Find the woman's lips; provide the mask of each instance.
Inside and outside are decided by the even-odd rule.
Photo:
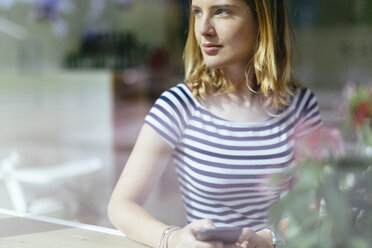
[[[220,45],[210,43],[206,43],[202,45],[203,49],[203,50],[206,54],[211,55],[215,54],[219,51],[218,50],[222,48],[222,46]]]

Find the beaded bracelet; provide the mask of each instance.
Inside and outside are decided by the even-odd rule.
[[[168,248],[168,244],[167,242],[170,235],[170,234],[176,230],[180,229],[180,227],[173,225],[169,226],[168,226],[164,229],[160,238],[158,248]]]

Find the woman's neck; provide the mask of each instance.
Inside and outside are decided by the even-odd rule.
[[[247,88],[248,93],[244,93],[241,91],[237,91],[229,93],[222,94],[210,95],[204,98],[199,101],[206,109],[215,115],[227,120],[233,121],[244,122],[253,122],[265,120],[269,118],[269,117],[256,94]]]
[[[235,86],[235,90],[233,92],[209,95],[199,100],[202,105],[212,113],[222,118],[233,121],[246,122],[252,122],[265,120],[270,117],[265,110],[259,97],[258,94],[251,90],[247,85],[247,80],[245,74],[245,68],[239,68],[235,66],[228,69],[223,68],[223,75],[228,82]],[[252,82],[256,81],[254,71],[251,71],[247,78]]]
[[[224,77],[230,84],[234,86],[235,90],[235,91],[231,93],[231,95],[242,96],[246,96],[244,97],[247,101],[247,96],[254,94],[255,94],[247,85],[254,86],[250,83],[255,82],[255,74],[254,70],[249,71],[248,79],[246,76],[245,71],[246,73],[245,67],[239,66],[241,67],[236,67],[224,68],[222,69]]]

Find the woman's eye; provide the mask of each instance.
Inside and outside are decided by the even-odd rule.
[[[201,10],[197,9],[193,9],[193,14],[196,16],[201,14]]]
[[[218,15],[227,15],[231,13],[229,10],[225,9],[218,9],[216,13]]]

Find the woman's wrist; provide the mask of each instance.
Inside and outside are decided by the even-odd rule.
[[[264,228],[263,231],[265,231],[271,238],[271,242],[270,242],[273,246],[275,248],[280,248],[284,247],[285,241],[284,236],[277,230],[271,226]]]
[[[179,243],[180,238],[180,234],[182,230],[183,229],[179,228],[175,230],[169,235],[167,243],[168,244],[168,248],[173,248],[177,247],[177,246]]]
[[[163,230],[159,240],[157,248],[163,248],[174,247],[176,246],[171,246],[169,245],[170,241],[170,238],[173,233],[178,230],[181,229],[180,227],[173,225],[169,226],[168,226]]]
[[[266,228],[261,230],[256,233],[264,242],[273,246],[274,248],[272,240],[272,235]]]

